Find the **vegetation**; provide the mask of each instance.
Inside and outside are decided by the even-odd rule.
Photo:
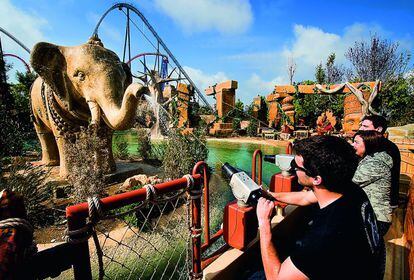
[[[79,133],[71,136],[70,141],[67,147],[67,152],[68,168],[69,174],[67,179],[73,187],[73,194],[75,202],[85,201],[88,197],[93,196],[103,197],[105,184],[104,175],[105,171],[109,169],[107,160],[101,159],[111,156],[106,144],[109,139],[105,137],[105,134],[109,132],[103,128],[92,127],[82,129]]]
[[[151,152],[151,142],[150,135],[146,129],[139,129],[136,131],[137,135],[137,141],[138,145],[137,149],[138,155],[142,157],[142,159],[147,160],[150,158]]]
[[[36,138],[34,131],[34,128],[30,118],[31,113],[30,102],[30,94],[29,96],[30,87],[36,76],[30,73],[23,73],[17,72],[17,83],[12,85],[2,84],[2,87],[5,91],[4,95],[7,100],[0,100],[0,118],[2,122],[2,126],[0,130],[0,157],[9,156],[19,156],[23,154],[24,148],[25,146],[30,147],[34,146],[30,143]],[[29,142],[31,145],[25,145],[25,142]]]
[[[394,79],[402,75],[407,71],[407,67],[410,59],[410,54],[407,52],[399,52],[399,43],[381,39],[377,34],[371,35],[370,42],[362,41],[356,41],[353,46],[349,48],[345,54],[345,56],[351,63],[353,67],[354,79],[361,81],[371,81],[380,80],[385,83],[390,79]]]
[[[414,122],[413,110],[414,88],[414,80],[412,72],[407,72],[407,70],[411,56],[408,52],[400,52],[398,43],[382,39],[377,35],[372,35],[369,42],[361,41],[357,42],[347,51],[345,55],[353,65],[354,71],[353,79],[357,81],[370,81],[381,80],[383,84],[380,94],[378,95],[376,104],[381,114],[388,118],[390,126],[401,125]]]
[[[404,125],[408,123],[414,123],[414,75],[410,74],[405,77],[401,75],[398,77],[390,79],[384,84],[379,95],[377,97],[380,104],[380,113],[385,116],[386,116],[389,121],[389,126],[399,126]]]
[[[40,227],[52,224],[55,220],[54,211],[47,206],[47,202],[51,198],[55,184],[46,180],[49,174],[48,171],[38,166],[33,166],[25,162],[24,158],[14,158],[6,168],[0,168],[0,189],[6,189],[20,194],[23,198],[27,214],[28,220],[34,227]]]
[[[114,140],[115,146],[114,156],[119,159],[120,159],[124,160],[129,158],[130,156],[128,149],[128,142],[124,137],[123,135],[116,135]]]
[[[174,179],[182,177],[183,175],[191,173],[193,167],[198,161],[207,159],[208,151],[206,144],[205,134],[201,130],[196,130],[191,134],[183,134],[181,129],[171,129],[166,143],[166,147],[163,161],[164,179]]]
[[[249,124],[246,130],[246,132],[248,136],[253,137],[257,135],[258,124],[257,120],[253,119],[251,119]]]

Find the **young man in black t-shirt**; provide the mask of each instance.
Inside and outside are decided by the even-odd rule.
[[[277,248],[272,241],[270,222],[274,209],[274,203],[261,197],[258,203],[257,214],[259,225],[261,254],[264,268],[267,279],[379,279],[381,264],[379,253],[383,240],[379,236],[375,215],[367,197],[363,191],[353,184],[351,180],[357,166],[357,159],[351,146],[344,140],[337,137],[327,136],[315,136],[299,141],[294,147],[296,154],[292,167],[296,172],[300,184],[312,190],[307,192],[279,193],[271,193],[278,201],[299,205],[310,205],[311,212],[308,216],[304,230],[296,236],[296,241],[284,262],[280,259]]]

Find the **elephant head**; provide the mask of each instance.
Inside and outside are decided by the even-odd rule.
[[[128,66],[120,61],[117,55],[110,50],[106,49],[97,37],[93,37],[85,44],[73,47],[59,46],[43,42],[36,44],[32,50],[30,60],[33,68],[53,91],[65,109],[80,118],[96,124],[102,118],[111,129],[120,130],[129,128],[133,123],[138,102],[141,95],[147,92],[147,88],[140,84],[132,83],[132,77]]]

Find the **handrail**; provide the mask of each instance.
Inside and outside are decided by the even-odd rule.
[[[253,154],[252,159],[252,173],[251,171],[253,181],[255,181],[258,185],[262,185],[262,153],[260,149],[256,149]],[[256,182],[256,171],[257,155],[259,155],[258,173],[257,180]]]
[[[195,278],[202,272],[201,261],[201,237],[199,233],[201,230],[201,200],[199,187],[201,184],[202,175],[196,173],[193,177],[194,183],[194,187],[188,191],[191,198],[191,214],[192,212],[191,223],[192,257],[192,273]],[[99,201],[103,211],[107,211],[122,207],[132,203],[140,202],[145,200],[147,196],[145,187],[140,189],[103,198]],[[73,265],[74,279],[84,279],[88,280],[92,278],[89,249],[87,240],[74,245],[74,251],[77,257],[74,261]],[[78,231],[86,226],[86,220],[89,214],[88,202],[66,207],[66,213],[68,232],[74,232]],[[174,191],[182,190],[188,187],[188,182],[187,177],[174,180],[154,185],[154,188],[157,194],[165,194]]]
[[[146,198],[146,191],[144,187],[140,189],[134,190],[124,193],[118,194],[111,196],[103,198],[100,201],[104,211],[108,211],[125,206],[129,204],[144,201]],[[154,185],[157,194],[164,194],[170,192],[179,190],[187,187],[187,178],[181,178],[175,180],[162,183]],[[73,217],[80,218],[86,218],[88,215],[88,203],[84,202],[79,204],[70,206],[66,208],[66,217],[73,220]],[[197,185],[201,179],[201,175],[197,174],[193,178]]]

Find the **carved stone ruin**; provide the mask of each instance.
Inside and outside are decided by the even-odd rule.
[[[280,107],[294,124],[294,119],[293,94],[297,93],[306,94],[343,94],[352,93],[345,97],[344,106],[344,118],[342,123],[344,133],[350,136],[354,134],[356,130],[358,130],[360,120],[364,115],[377,114],[372,107],[372,103],[381,88],[381,84],[380,80],[375,82],[351,83],[346,83],[328,86],[316,84],[314,85],[299,85],[296,87],[292,85],[282,86],[276,86],[273,92],[267,96],[267,100],[269,103],[269,125],[275,127],[278,123],[280,119],[279,104],[283,104]]]
[[[216,100],[216,107],[217,113],[219,120],[215,122],[213,126],[209,132],[212,135],[226,136],[231,134],[233,132],[232,125],[232,119],[228,115],[229,112],[234,109],[235,105],[235,100],[236,90],[238,86],[238,82],[233,80],[229,80],[213,86],[211,86],[205,90],[206,95],[214,96]],[[226,122],[223,121],[223,118],[226,118]]]

